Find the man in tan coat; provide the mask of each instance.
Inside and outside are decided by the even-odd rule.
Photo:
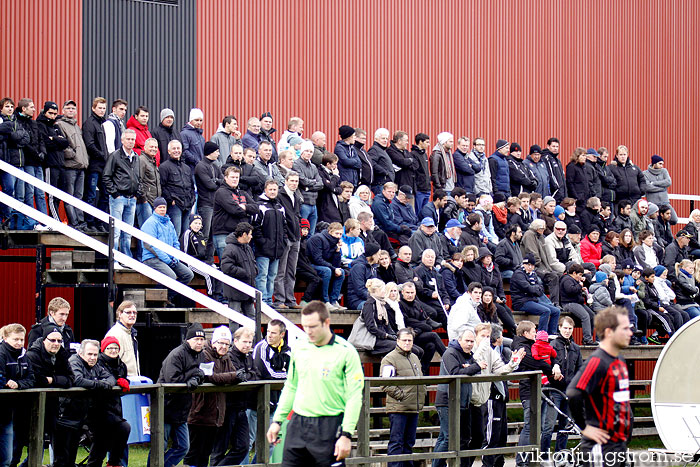
[[[133,328],[137,318],[137,311],[135,303],[131,301],[124,301],[118,307],[116,313],[117,322],[107,333],[105,337],[110,336],[114,336],[119,341],[120,349],[119,356],[127,368],[127,376],[131,376],[135,377],[140,376],[140,368],[138,354],[138,342],[136,338],[136,330]]]
[[[415,442],[418,416],[423,407],[427,387],[423,385],[411,385],[409,386],[383,386],[382,390],[387,393],[387,404],[386,408],[390,418],[390,436],[387,453],[389,455],[412,454],[412,449]],[[414,337],[414,331],[409,328],[404,328],[398,331],[396,348],[383,358],[381,364],[381,377],[422,377],[420,359],[412,352]],[[392,467],[403,466],[403,462],[389,462],[387,466]]]

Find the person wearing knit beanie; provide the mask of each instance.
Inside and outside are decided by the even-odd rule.
[[[186,336],[184,340],[189,341],[192,339],[202,338],[203,339],[205,338],[205,334],[201,323],[193,323],[188,326]]]
[[[100,350],[104,353],[106,348],[111,344],[116,344],[120,349],[120,345],[119,342],[117,338],[113,336],[107,336],[101,341]]]
[[[213,345],[220,341],[228,341],[225,343],[229,344],[231,343],[232,337],[230,330],[227,326],[220,326],[214,330],[211,340],[211,344]]]
[[[656,166],[657,164],[665,162],[664,161],[664,160],[661,156],[657,155],[653,155],[651,158],[651,164],[652,166]],[[659,167],[655,167],[653,168],[657,168]]]
[[[198,108],[192,108],[189,114],[189,118],[188,122],[192,123],[193,121],[198,120],[202,120],[204,119],[204,115],[202,110]]]
[[[160,122],[162,123],[166,118],[171,117],[174,119],[174,111],[169,108],[165,108],[161,110],[160,115]],[[172,125],[172,121],[169,125],[163,125],[167,127],[168,127]]]

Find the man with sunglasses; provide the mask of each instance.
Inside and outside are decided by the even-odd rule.
[[[75,377],[69,363],[70,354],[64,346],[65,340],[61,331],[57,326],[43,328],[41,335],[28,347],[27,358],[34,374],[35,388],[69,388],[73,386]],[[14,446],[12,465],[19,465],[24,445],[28,446],[29,437],[28,418],[19,416],[15,422],[15,432],[16,442]],[[44,430],[50,437],[52,445],[56,447],[55,433],[56,421],[58,416],[59,398],[47,398],[46,403],[44,423]],[[17,424],[22,418],[25,423]]]
[[[116,310],[116,316],[117,322],[107,333],[105,337],[113,336],[119,341],[119,357],[127,368],[127,376],[131,376],[135,377],[140,376],[140,369],[138,348],[137,331],[134,327],[137,319],[137,309],[134,301],[123,301]]]

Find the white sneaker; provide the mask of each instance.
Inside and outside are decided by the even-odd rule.
[[[113,269],[116,270],[123,270],[128,269],[128,268],[115,261],[114,264]]]
[[[342,311],[347,310],[347,307],[342,306],[337,302],[339,301],[336,301],[332,303],[331,306],[334,310],[337,310]]]
[[[42,224],[36,224],[33,229],[36,231],[50,231],[53,230],[49,227]]]

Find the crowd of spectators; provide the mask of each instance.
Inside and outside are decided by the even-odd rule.
[[[613,305],[625,307],[633,327],[632,345],[658,343],[700,312],[698,285],[700,273],[700,210],[694,210],[684,228],[672,233],[679,218],[669,202],[670,177],[662,156],[652,155],[644,170],[633,163],[628,147],[573,148],[568,164],[560,156],[560,141],[552,136],[543,147],[533,143],[525,155],[520,143],[499,139],[488,150],[485,138],[456,137],[445,130],[434,143],[426,133],[415,134],[412,145],[407,132],[375,129],[370,147],[366,130],[342,124],[332,152],[327,147],[327,135],[317,130],[306,140],[303,118],[292,117],[278,141],[270,112],[248,119],[244,132],[235,116],[227,115],[207,142],[203,134],[204,111],[192,108],[183,129],[177,130],[173,110],[161,109],[159,123],[149,126],[150,110],[139,106],[125,124],[128,102],[117,98],[107,116],[107,100],[96,97],[82,126],[76,122],[77,102],[68,99],[61,107],[49,100],[38,114],[32,99],[0,100],[0,159],[114,216],[260,290],[264,301],[277,309],[300,309],[316,298],[333,310],[362,310],[349,340],[359,348],[384,356],[396,350],[402,328],[412,328],[411,348],[425,375],[436,352],[443,356],[443,368],[452,348],[474,358],[470,349],[486,338],[477,331],[485,324],[505,331],[496,348],[506,367],[531,331],[516,324],[512,310],[538,316],[538,330],[560,339],[562,322],[582,327],[584,344],[595,345],[598,340],[594,325],[596,313]],[[196,273],[153,245],[139,242],[133,249],[130,234],[114,229],[116,249],[187,285]],[[60,201],[3,171],[2,191],[62,222]],[[208,295],[253,319],[253,298],[206,276]],[[169,423],[176,445],[182,447],[186,422],[195,427],[193,438],[211,441],[208,424],[189,421],[183,408]],[[106,232],[105,224],[65,203],[66,223],[83,232]],[[3,205],[1,219],[11,229],[47,228]],[[196,347],[186,343],[179,361],[200,361],[203,340]],[[76,359],[92,357],[95,343],[83,342],[74,361],[93,371]],[[220,443],[211,448],[229,461],[245,450],[242,442],[224,455]],[[242,405],[221,424],[234,428],[243,423]],[[114,331],[122,353],[129,344],[128,335]],[[126,368],[138,366],[138,357],[126,352]],[[181,382],[202,382],[202,375],[195,371]],[[233,342],[247,337],[232,323]],[[447,330],[449,345],[444,345],[438,330]],[[216,361],[219,349],[212,346],[207,355]],[[300,287],[304,291],[299,304],[294,291]]]
[[[7,389],[52,388],[83,388],[93,390],[89,397],[65,396],[47,399],[44,420],[45,431],[53,449],[53,465],[59,467],[75,465],[78,448],[86,432],[91,434],[83,443],[90,453],[85,465],[102,466],[107,455],[107,466],[128,466],[127,442],[131,429],[123,414],[120,391],[129,392],[131,380],[141,380],[140,360],[149,356],[140,354],[135,325],[138,311],[133,301],[123,301],[116,310],[117,322],[100,341],[87,338],[78,343],[68,322],[71,306],[64,298],[56,297],[49,302],[47,315],[28,332],[20,323],[3,326],[0,347],[0,384]],[[165,453],[165,465],[174,466],[184,459],[186,465],[236,465],[247,459],[256,435],[257,421],[256,390],[231,393],[166,394],[165,403],[165,444],[172,443]],[[263,340],[254,343],[254,329],[239,328],[232,334],[226,325],[215,329],[208,340],[200,323],[189,326],[183,343],[171,351],[163,362],[157,383],[184,383],[191,391],[204,382],[225,385],[255,380],[286,379],[291,353],[286,337],[286,327],[282,321],[274,320],[269,323]],[[24,403],[6,404],[0,413],[0,459],[3,465],[20,465],[23,449],[29,443],[29,421]],[[272,412],[279,398],[279,391],[271,391]]]

